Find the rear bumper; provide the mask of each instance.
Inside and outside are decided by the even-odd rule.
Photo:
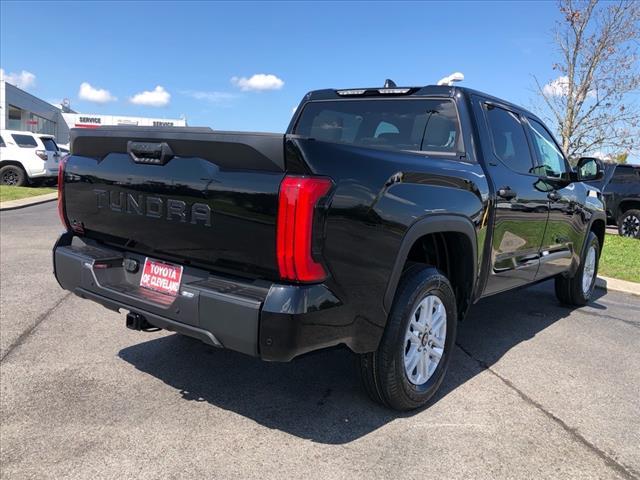
[[[184,266],[182,283],[177,297],[160,294],[138,287],[144,256],[74,239],[72,233],[65,233],[60,237],[53,250],[54,274],[62,288],[116,311],[123,309],[142,316],[152,325],[191,336],[211,345],[230,349],[271,361],[288,361],[302,353],[342,343],[350,344],[354,332],[342,321],[345,305],[324,285],[295,286],[258,281],[249,281],[213,275],[201,269]],[[137,272],[127,271],[123,266],[124,258],[136,261],[140,267]]]

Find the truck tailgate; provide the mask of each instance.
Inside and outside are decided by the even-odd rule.
[[[223,132],[214,132],[209,129],[112,127],[94,129],[90,131],[72,131],[72,154],[66,161],[64,177],[64,206],[67,219],[75,231],[87,237],[157,258],[253,277],[276,278],[278,272],[276,257],[276,218],[279,186],[284,175],[284,135]]]

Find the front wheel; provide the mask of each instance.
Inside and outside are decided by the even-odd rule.
[[[434,268],[414,264],[402,277],[384,333],[377,351],[360,355],[360,371],[365,389],[374,400],[396,410],[405,411],[425,406],[434,395],[443,381],[455,343],[457,320],[456,299],[448,279]]]
[[[27,183],[27,178],[26,174],[23,169],[15,165],[8,165],[0,168],[0,184],[4,185],[13,186],[25,186]]]
[[[582,306],[589,302],[593,294],[597,275],[600,251],[600,247],[598,238],[593,232],[589,232],[586,245],[581,258],[581,263],[577,271],[573,277],[568,277],[558,276],[555,280],[555,290],[557,298],[564,304],[574,306]]]
[[[623,236],[640,239],[640,210],[634,209],[630,209],[621,214],[618,220],[618,230],[620,235]]]

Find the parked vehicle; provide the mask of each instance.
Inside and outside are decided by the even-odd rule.
[[[0,130],[0,184],[18,186],[23,186],[38,180],[53,180],[57,177],[60,154],[53,136],[22,131]]]
[[[58,148],[62,155],[65,155],[69,153],[70,152],[69,148],[69,144],[58,144]]]
[[[616,164],[606,163],[604,176],[600,181],[590,183],[599,188],[602,192],[604,197],[608,224],[617,225],[620,235],[636,238],[640,238],[640,166],[625,164]]]
[[[584,157],[573,172],[550,132],[535,115],[506,101],[463,87],[431,86],[312,91],[304,97],[285,135],[215,131],[205,128],[106,127],[71,131],[71,154],[60,167],[59,214],[67,230],[54,246],[55,275],[62,287],[114,310],[127,309],[126,325],[137,330],[159,327],[194,337],[208,343],[272,361],[288,361],[306,352],[343,344],[357,354],[366,391],[377,401],[400,411],[425,406],[442,382],[454,348],[457,324],[480,298],[555,277],[555,292],[562,303],[582,306],[592,297],[605,230],[604,206],[598,193],[581,182],[602,177],[600,161]]]

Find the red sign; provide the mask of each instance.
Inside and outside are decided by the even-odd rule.
[[[176,266],[147,258],[145,262],[140,282],[140,286],[146,288],[163,293],[174,296],[178,293],[180,286],[183,266]]]
[[[37,120],[28,120],[27,119],[26,124],[31,125],[37,125]]]

